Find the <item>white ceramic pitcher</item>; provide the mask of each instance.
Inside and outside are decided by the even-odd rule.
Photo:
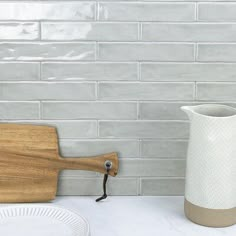
[[[215,227],[221,227],[236,224],[236,109],[225,105],[205,104],[206,105],[188,106],[184,106],[180,108],[187,113],[190,121],[190,136],[188,149],[186,173],[185,198],[185,214],[193,222],[203,225]]]

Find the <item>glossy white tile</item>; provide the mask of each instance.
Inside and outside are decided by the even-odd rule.
[[[42,40],[52,40],[56,41],[59,40],[86,40],[107,41],[133,41],[138,40],[138,23],[111,23],[89,22],[84,23],[78,22],[64,22],[56,23],[42,23],[41,27],[42,31]]]
[[[19,83],[1,83],[0,92],[0,99],[3,100],[17,101],[38,100],[95,100],[95,83],[65,83],[43,82],[36,82],[32,83],[26,82],[21,82]]]
[[[207,81],[211,82],[218,81],[236,81],[236,73],[235,69],[236,63],[141,63],[141,80],[146,81],[179,81],[183,82],[184,81],[188,82],[193,81],[191,82],[198,81]]]
[[[141,82],[143,83],[135,82],[122,82],[116,83],[104,82],[99,84],[98,98],[102,100],[192,100],[194,97],[194,83],[149,83]]]
[[[27,119],[31,120],[35,119],[39,119],[40,117],[40,109],[39,102],[2,102],[1,100],[0,105],[0,119],[3,120],[8,120]]]
[[[35,40],[39,39],[39,23],[33,22],[0,22],[0,40]]]
[[[13,60],[30,61],[53,60],[67,60],[71,61],[76,60],[95,60],[95,47],[94,43],[57,43],[35,42],[0,42],[0,60]]]
[[[224,23],[220,24],[216,23],[205,23],[207,22],[202,23],[198,22],[199,23],[193,22],[195,23],[144,23],[142,26],[142,41],[149,41],[172,42],[235,42],[236,38],[236,24],[232,23]]]
[[[195,18],[195,3],[173,3],[157,2],[159,3],[153,2],[103,2],[99,4],[99,20],[114,21],[193,21]]]
[[[95,3],[88,1],[57,1],[59,2],[52,1],[22,1],[16,2],[10,1],[0,1],[0,20],[91,20],[95,18]]]
[[[116,151],[117,153],[118,151],[119,158],[137,158],[139,155],[139,142],[138,140],[126,139],[99,139],[91,140],[93,139],[83,140],[69,140],[64,139],[60,140],[60,146],[62,155],[70,157],[86,156],[90,156],[107,153]]]
[[[45,119],[103,119],[122,119],[131,120],[137,118],[137,107],[136,103],[128,102],[71,102],[42,102],[42,118]]]
[[[136,63],[121,63],[99,62],[84,62],[80,63],[76,62],[67,62],[69,63],[61,62],[56,63],[51,62],[51,63],[46,62],[41,64],[41,72],[42,80],[51,80],[49,81],[58,80],[69,81],[78,80],[87,81],[85,80],[102,81],[117,81],[138,80],[138,67]]]
[[[99,121],[99,134],[101,138],[157,138],[166,139],[170,138],[179,139],[187,139],[189,134],[189,126],[188,122],[178,121]]]
[[[99,49],[98,59],[104,61],[104,60],[115,61],[194,61],[194,45],[192,44],[158,43],[138,43],[98,43]]]
[[[33,80],[31,81],[40,80],[40,63],[36,62],[0,62],[0,70],[1,72],[0,81],[20,81],[25,80],[23,81],[28,81]]]

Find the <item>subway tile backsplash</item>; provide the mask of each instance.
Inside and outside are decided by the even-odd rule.
[[[0,100],[14,100],[18,101],[31,100],[94,100],[96,96],[95,91],[96,84],[89,82],[86,83],[74,82],[67,83],[63,82],[58,83],[52,82],[30,82],[6,83],[2,82],[0,92]]]
[[[86,23],[76,22],[62,22],[50,23],[46,22],[41,24],[42,36],[42,40],[76,40],[107,41],[134,41],[138,39],[138,23],[113,23],[91,22]]]
[[[203,42],[207,41],[224,42],[235,42],[236,38],[236,24],[232,23],[229,24],[225,23],[220,24],[214,23],[144,23],[142,27],[142,41],[164,41],[169,42],[167,41],[174,42]]]
[[[35,81],[40,80],[40,63],[38,62],[6,62],[0,61],[0,69],[1,73],[0,77],[0,81],[19,81],[19,82],[24,80],[25,81]]]
[[[199,3],[198,8],[198,17],[200,21],[216,21],[220,22],[229,21],[234,21],[236,20],[235,9],[236,11],[236,6],[235,2],[226,2],[222,1],[224,2],[214,3]]]
[[[134,81],[138,81],[138,67],[137,63],[122,63],[100,62],[95,62],[46,62],[41,64],[41,80],[47,80],[51,81],[55,80],[70,81],[76,80],[89,81],[130,81],[128,80]],[[1,63],[0,66],[1,68]]]
[[[194,83],[183,83],[185,82],[179,83],[151,83],[141,82],[143,83],[137,82],[118,82],[120,83],[101,82],[98,86],[98,98],[102,100],[192,100],[194,97]]]
[[[198,61],[207,62],[236,62],[236,43],[231,43],[227,44],[223,43],[212,43],[214,44],[206,43],[200,43],[198,46],[198,54],[197,59]]]
[[[99,3],[98,14],[98,19],[106,21],[165,21],[191,21],[195,20],[195,3],[172,3],[158,2],[160,3],[154,2],[145,2],[139,1],[141,2],[103,2]]]
[[[90,155],[91,156],[105,153],[106,152],[111,152],[115,151],[118,152],[120,158],[135,158],[140,155],[139,154],[139,146],[140,144],[138,140],[132,139],[104,139],[98,138],[100,139],[84,139],[80,140],[66,139],[61,139],[60,141],[60,145],[61,151],[64,156],[69,156],[74,157]]]
[[[137,42],[129,43],[116,43],[98,43],[98,60],[107,61],[105,60],[112,61],[164,61],[168,62],[177,61],[194,61],[194,45],[189,43],[151,43],[153,42],[147,43],[135,43]]]
[[[160,139],[164,138],[168,139],[169,138],[173,138],[178,139],[188,138],[188,123],[185,121],[99,121],[99,133],[101,137],[108,138],[160,138]]]
[[[51,43],[47,42],[47,43],[39,41],[37,42],[0,42],[0,60],[6,61],[10,60],[11,61],[44,61],[49,60],[53,61],[64,60],[74,61],[81,60],[91,60],[95,59],[95,43],[84,43],[86,42],[74,43],[70,42],[66,43],[65,42],[61,43],[55,42]]]
[[[4,1],[0,1],[0,20],[59,20],[95,20],[95,2],[85,1],[45,1],[41,2],[37,1],[10,1],[8,2]]]
[[[0,25],[0,36],[1,40],[35,40],[39,39],[39,23],[33,22],[1,22]]]
[[[118,195],[182,195],[184,191],[184,180],[189,129],[188,117],[179,109],[183,105],[190,105],[202,103],[223,103],[236,107],[236,2],[228,0],[223,1],[213,0],[159,0],[155,1],[147,0],[62,0],[58,1],[50,0],[37,1],[29,0],[18,0],[6,1],[0,0],[0,121],[5,122],[12,122],[54,125],[58,128],[60,151],[65,157],[74,157],[94,155],[114,151],[118,152],[120,159],[120,168],[118,177],[109,179],[108,188],[109,194]],[[100,195],[102,183],[102,175],[85,171],[75,171],[70,170],[61,172],[58,195]]]
[[[42,102],[42,118],[49,119],[105,119],[118,120],[116,119],[132,120],[136,119],[137,115],[137,104],[134,102],[125,102],[127,103],[119,102]]]
[[[184,81],[188,82],[205,81],[211,82],[222,81],[222,82],[227,81],[235,81],[236,73],[236,63],[177,63],[163,63],[147,62],[141,64],[141,80],[146,81],[170,81],[176,82],[180,81],[184,82]]]

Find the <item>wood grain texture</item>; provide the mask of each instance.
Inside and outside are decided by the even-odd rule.
[[[48,201],[54,199],[57,191],[58,173],[59,175],[60,170],[67,169],[97,171],[95,172],[106,173],[104,165],[106,160],[110,160],[112,163],[112,167],[109,173],[112,176],[116,176],[118,169],[118,158],[116,153],[111,153],[93,157],[73,158],[62,158],[59,153],[57,132],[54,127],[17,124],[0,124],[0,202],[39,202]]]

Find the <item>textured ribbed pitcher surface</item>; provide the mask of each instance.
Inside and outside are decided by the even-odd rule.
[[[203,105],[191,106],[184,106],[180,108],[187,113],[190,121],[190,134],[187,158],[185,196],[185,214],[191,221],[205,226],[220,227],[228,226],[236,224],[236,109],[224,105],[208,104]]]

